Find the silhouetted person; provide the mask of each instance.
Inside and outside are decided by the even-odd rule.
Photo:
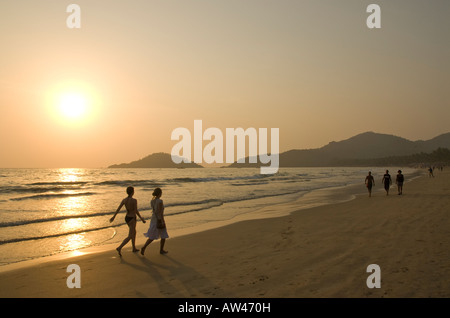
[[[373,176],[371,175],[371,171],[369,171],[367,177],[366,175],[365,183],[369,193],[369,197],[371,197],[371,193],[372,187],[373,185],[374,187],[375,183]]]
[[[123,206],[125,205],[127,212],[125,217],[125,221],[129,228],[129,232],[127,238],[124,239],[120,246],[116,248],[117,251],[120,257],[121,255],[121,250],[131,239],[132,243],[133,252],[140,251],[135,247],[136,229],[136,216],[139,216],[143,223],[146,223],[139,213],[137,206],[137,200],[131,197],[134,195],[134,188],[130,186],[126,190],[128,197],[123,199],[112,218],[111,217],[110,222],[113,222],[116,216]]]
[[[386,191],[386,195],[390,194],[389,193],[389,189],[391,184],[392,184],[392,180],[388,170],[386,170],[386,172],[383,177],[382,180],[383,185],[384,183],[384,187]]]
[[[398,190],[398,195],[402,195],[402,190],[404,179],[404,177],[401,170],[398,170],[398,173],[396,177],[396,182]]]
[[[165,241],[169,236],[167,231],[165,222],[164,217],[164,206],[163,202],[160,198],[162,195],[162,191],[160,188],[156,188],[153,193],[153,197],[151,201],[151,207],[153,211],[148,231],[143,235],[149,238],[144,245],[141,250],[141,254],[144,256],[145,250],[150,243],[154,240],[161,238],[160,247],[160,254],[164,254],[169,253],[164,250]]]

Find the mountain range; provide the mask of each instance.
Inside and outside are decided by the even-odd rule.
[[[410,161],[409,164],[419,164],[424,162],[413,162],[418,159],[417,154],[430,153],[440,148],[446,148],[450,149],[450,133],[446,133],[426,141],[421,140],[417,141],[411,141],[397,136],[372,132],[365,132],[339,142],[333,141],[323,147],[314,149],[290,150],[280,154],[279,161],[281,167],[299,167],[330,166],[377,165],[385,165],[389,162],[388,157],[393,165],[398,158],[401,162]],[[243,165],[235,163],[230,167],[237,167]],[[450,158],[446,159],[444,154],[444,160],[450,160]],[[259,166],[259,164],[251,164],[254,166]]]
[[[412,141],[397,136],[372,132],[365,132],[341,141],[333,141],[323,147],[314,149],[295,149],[280,153],[279,158],[280,167],[303,167],[336,166],[393,165],[400,163],[408,165],[417,164],[431,164],[436,161],[442,164],[450,164],[450,132],[425,141],[421,140]],[[170,154],[162,153],[155,153],[136,161],[111,166],[108,168],[201,168],[200,164],[186,163],[176,164],[172,162]],[[245,163],[233,163],[227,167],[259,167],[260,163],[250,164],[247,156]]]

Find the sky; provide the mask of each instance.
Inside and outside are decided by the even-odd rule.
[[[279,147],[281,152],[293,149],[319,148],[333,141],[339,141],[367,131],[396,135],[411,140],[426,140],[450,131],[450,92],[449,88],[450,60],[450,1],[446,0],[369,0],[132,0],[128,1],[110,0],[2,0],[0,4],[0,168],[99,168],[114,164],[137,160],[155,152],[170,152],[176,141],[171,140],[171,131],[182,126],[194,133],[194,120],[202,120],[203,128],[216,127],[225,132],[226,128],[279,128]],[[381,7],[381,28],[369,29],[365,22],[371,13],[365,11],[372,2]],[[79,4],[81,28],[68,28],[67,20],[73,12],[65,12],[71,3]]]

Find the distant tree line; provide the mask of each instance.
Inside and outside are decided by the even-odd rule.
[[[336,159],[336,165],[339,166],[433,166],[431,165],[443,166],[450,165],[450,150],[447,148],[442,148],[440,147],[430,153],[426,153],[422,152],[416,154],[401,156],[390,156],[381,158],[367,159]]]

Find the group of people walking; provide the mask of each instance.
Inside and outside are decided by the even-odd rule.
[[[133,198],[134,192],[134,188],[130,186],[126,190],[128,196],[122,200],[114,215],[109,222],[113,222],[116,216],[124,205],[127,211],[125,218],[125,221],[129,228],[129,232],[127,237],[123,241],[116,249],[119,255],[122,257],[121,250],[130,240],[132,243],[132,252],[140,252],[143,256],[146,248],[152,241],[161,238],[160,247],[160,253],[163,254],[169,253],[164,249],[165,241],[169,236],[166,227],[164,217],[164,205],[161,199],[162,191],[160,188],[156,188],[153,192],[150,204],[153,211],[148,231],[143,235],[148,238],[142,249],[137,249],[135,245],[136,235],[136,228],[137,218],[138,216],[143,223],[147,223],[146,222],[139,213],[137,205],[137,200]]]
[[[390,173],[389,175],[389,170],[386,170],[386,173],[384,174],[381,182],[383,183],[385,191],[386,191],[386,195],[389,195],[389,191],[390,187],[392,184],[392,179]],[[371,195],[372,187],[375,186],[375,181],[371,173],[371,171],[369,171],[367,177],[366,175],[365,184],[369,193],[369,197],[371,197]],[[398,190],[398,195],[402,195],[403,185],[404,181],[404,177],[401,170],[398,170],[398,173],[396,177],[396,182]]]
[[[163,254],[169,253],[164,248],[166,239],[169,238],[164,218],[164,206],[162,198],[161,200],[162,192],[161,188],[156,188],[153,192],[150,204],[153,212],[151,217],[149,230],[143,235],[148,238],[144,245],[141,249],[136,248],[136,230],[137,216],[144,223],[146,223],[138,211],[137,200],[133,198],[134,192],[134,188],[130,186],[126,190],[128,196],[122,200],[116,211],[109,221],[113,222],[116,216],[125,205],[126,209],[125,221],[129,228],[129,232],[127,237],[123,241],[116,249],[119,255],[122,256],[121,251],[126,244],[131,241],[133,252],[140,252],[143,256],[146,249],[153,240],[161,239],[160,244],[160,253]],[[381,183],[382,182],[386,191],[386,195],[389,195],[389,190],[392,183],[392,179],[387,169],[386,172],[383,176]],[[375,186],[375,181],[370,170],[364,181],[369,192],[369,197],[371,197],[372,187]],[[402,194],[404,178],[401,170],[399,170],[395,180],[398,190],[398,195]]]

